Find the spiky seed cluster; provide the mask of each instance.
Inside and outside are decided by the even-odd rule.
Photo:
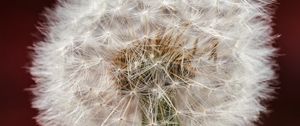
[[[34,48],[36,53],[31,71],[37,84],[32,90],[36,96],[32,105],[41,112],[36,118],[39,124],[45,126],[156,126],[237,126],[253,125],[259,118],[259,114],[266,111],[261,101],[268,99],[273,90],[269,83],[274,77],[272,56],[275,50],[270,44],[272,40],[271,17],[268,11],[268,6],[274,1],[270,0],[65,0],[61,0],[55,11],[49,12],[45,35],[47,36],[44,41],[37,44]]]
[[[122,95],[134,95],[139,101],[139,108],[142,113],[143,117],[142,123],[148,126],[151,122],[155,122],[159,125],[180,125],[179,119],[175,103],[181,101],[175,101],[174,97],[177,97],[176,90],[179,89],[186,88],[192,84],[191,80],[198,74],[192,64],[193,60],[197,59],[205,54],[209,54],[208,60],[212,59],[216,62],[217,58],[217,47],[218,43],[216,40],[208,42],[210,45],[205,48],[197,48],[198,39],[193,42],[193,47],[189,49],[182,46],[187,43],[187,39],[183,35],[184,31],[171,31],[167,33],[163,31],[156,36],[140,41],[134,42],[132,46],[119,51],[111,61],[113,66],[112,71],[112,75],[115,81],[115,85],[120,91]]]
[[[178,118],[176,115],[176,108],[173,103],[176,96],[174,93],[177,88],[182,88],[189,84],[190,79],[195,78],[195,70],[192,65],[192,61],[198,52],[197,47],[190,49],[185,49],[183,46],[186,42],[181,34],[173,33],[164,34],[163,33],[151,39],[146,39],[142,42],[138,41],[134,43],[133,47],[127,48],[120,51],[115,57],[112,62],[114,67],[112,71],[117,88],[121,90],[122,94],[129,95],[133,94],[139,99],[140,109],[143,116],[143,124],[146,125],[151,122],[156,122],[160,125],[179,125]]]
[[[196,53],[197,49],[196,47],[192,49],[186,49],[182,47],[185,41],[183,40],[182,36],[174,36],[171,34],[169,35],[161,35],[156,37],[152,39],[147,39],[143,42],[138,41],[134,46],[120,51],[116,56],[113,61],[113,66],[115,66],[113,71],[116,77],[115,78],[117,85],[120,90],[131,92],[142,93],[149,93],[152,89],[160,87],[165,88],[172,86],[175,83],[182,85],[182,86],[188,84],[189,80],[195,76],[195,71],[191,63]]]

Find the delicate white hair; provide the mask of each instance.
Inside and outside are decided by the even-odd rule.
[[[30,70],[37,85],[31,89],[34,94],[33,107],[38,109],[39,113],[35,120],[43,126],[140,126],[143,122],[143,112],[154,116],[152,108],[143,108],[137,94],[132,93],[124,94],[115,84],[117,78],[112,74],[114,66],[111,61],[123,50],[134,48],[136,42],[142,42],[150,39],[156,40],[158,36],[180,36],[184,42],[179,46],[184,50],[196,48],[202,52],[201,56],[194,56],[191,64],[195,72],[195,76],[190,76],[186,86],[176,89],[171,102],[174,109],[173,115],[178,117],[179,124],[172,124],[166,118],[164,123],[152,118],[148,118],[148,125],[217,126],[252,126],[259,120],[261,113],[268,111],[262,102],[268,100],[274,91],[271,81],[275,79],[274,64],[273,58],[276,50],[272,45],[274,39],[271,20],[273,11],[270,6],[276,1],[272,0],[60,0],[54,9],[45,14],[49,22],[44,25],[45,40],[34,45],[33,65]],[[126,62],[128,65],[142,62],[142,58]],[[157,91],[162,95],[169,96],[165,94],[165,88]],[[211,42],[218,42],[212,47]],[[210,58],[214,55],[214,61]],[[175,84],[176,80],[170,83]],[[147,55],[145,51],[142,55]]]

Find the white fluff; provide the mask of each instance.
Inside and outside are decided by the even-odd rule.
[[[155,37],[162,28],[166,32],[185,30],[182,36],[187,40],[183,48],[192,48],[194,40],[198,40],[197,47],[202,48],[209,47],[209,42],[216,39],[219,43],[217,50],[218,58],[213,62],[208,55],[193,58],[193,66],[198,74],[192,78],[189,87],[177,90],[174,101],[181,126],[251,126],[258,120],[261,113],[266,112],[266,108],[262,105],[262,101],[269,99],[273,89],[270,85],[270,80],[274,80],[273,59],[275,49],[271,45],[273,39],[271,25],[270,6],[275,0],[60,0],[55,10],[47,13],[48,24],[44,26],[46,38],[34,46],[35,53],[31,72],[37,84],[32,90],[36,97],[33,101],[33,107],[39,109],[39,114],[36,118],[37,122],[43,126],[142,126],[142,117],[138,97],[131,94],[121,95],[113,83],[114,79],[110,73],[113,66],[109,60],[117,52],[123,49],[130,48],[133,42]],[[153,119],[149,125],[164,125]]]

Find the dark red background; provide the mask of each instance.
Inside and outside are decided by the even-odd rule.
[[[0,68],[0,119],[0,126],[36,126],[35,122],[32,118],[36,115],[37,111],[31,108],[30,102],[32,95],[28,92],[24,91],[24,89],[29,87],[34,83],[25,68],[30,64],[30,59],[27,47],[42,37],[41,36],[36,29],[37,22],[44,20],[41,16],[44,7],[53,7],[54,0],[1,0],[0,21]],[[280,89],[278,90],[277,99],[273,101],[270,105],[272,112],[267,116],[263,117],[263,124],[260,126],[300,126],[300,55],[300,0],[279,0],[278,9],[274,21],[278,25],[274,26],[276,32],[282,35],[277,41],[276,46],[280,47],[280,52],[281,56],[277,58],[280,66],[279,75]]]

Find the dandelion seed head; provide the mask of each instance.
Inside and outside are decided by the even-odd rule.
[[[271,27],[272,11],[269,7],[275,0],[112,0],[60,0],[55,9],[47,13],[48,22],[45,26],[45,39],[34,46],[33,64],[30,70],[37,85],[32,90],[34,94],[33,107],[38,109],[39,113],[36,119],[39,124],[45,126],[157,126],[243,126],[253,125],[259,120],[259,116],[267,110],[262,102],[270,99],[273,89],[271,82],[275,77],[273,56],[276,49],[270,45],[274,38]]]

